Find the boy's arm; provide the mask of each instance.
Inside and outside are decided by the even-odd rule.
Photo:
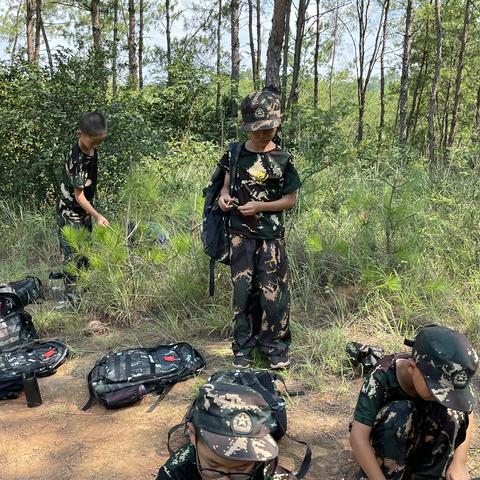
[[[221,190],[220,195],[218,200],[218,204],[222,211],[225,212],[229,211],[232,207],[232,199],[229,192],[230,188],[230,174],[226,173],[225,175],[224,184]]]
[[[107,219],[98,213],[88,200],[87,200],[85,196],[82,188],[74,188],[74,194],[76,202],[90,215],[92,216],[98,225],[105,226],[109,226],[109,223]]]
[[[238,207],[238,209],[242,215],[249,216],[259,212],[265,211],[272,212],[283,211],[292,209],[296,204],[296,195],[297,197],[296,191],[284,195],[278,200],[267,202],[251,201],[243,205]]]
[[[468,415],[469,420],[469,424],[467,429],[465,441],[455,449],[453,459],[447,471],[446,478],[448,480],[469,480],[470,478],[466,466],[467,456],[473,430],[473,412]]]
[[[370,435],[372,427],[354,420],[352,426],[349,438],[353,453],[357,461],[369,480],[385,480],[385,477],[382,472],[376,459],[375,454],[370,442]]]

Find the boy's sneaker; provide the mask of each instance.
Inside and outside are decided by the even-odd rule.
[[[287,355],[281,355],[279,356],[271,356],[270,359],[270,368],[275,369],[282,369],[287,367],[290,365],[290,361]]]
[[[232,360],[232,365],[234,368],[243,369],[249,368],[251,365],[252,361],[248,356],[240,355],[235,355],[233,361]]]

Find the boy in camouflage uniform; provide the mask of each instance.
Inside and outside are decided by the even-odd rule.
[[[350,442],[355,456],[362,469],[357,478],[374,480],[429,479],[466,480],[470,478],[466,469],[466,459],[472,431],[473,409],[476,402],[470,381],[478,368],[478,356],[466,337],[454,330],[440,326],[432,325],[422,328],[414,342],[406,340],[406,344],[413,347],[412,355],[403,353],[385,357],[365,381],[359,396],[350,435]]]
[[[77,228],[84,228],[91,232],[92,226],[92,217],[99,226],[109,226],[108,220],[96,211],[93,205],[97,183],[98,155],[97,150],[101,143],[105,140],[107,127],[104,117],[99,112],[90,112],[82,115],[77,133],[78,139],[71,148],[70,152],[65,161],[57,206],[57,222],[60,247],[64,268],[71,259],[74,252],[69,244],[62,234],[62,228],[68,225]],[[67,300],[73,303],[73,286],[75,285],[76,277],[64,269],[65,292]],[[85,261],[79,260],[78,267],[85,265]]]
[[[269,432],[268,423],[271,416],[270,408],[261,395],[247,386],[212,382],[204,385],[201,389],[193,411],[191,421],[187,423],[185,433],[190,442],[175,453],[158,472],[157,480],[200,480],[228,478],[232,480],[285,480],[295,478],[277,465],[278,446]]]
[[[224,155],[218,164],[226,171],[224,185],[217,203],[224,212],[229,212],[230,260],[233,289],[234,318],[233,365],[237,368],[247,368],[251,365],[251,350],[258,345],[269,358],[271,368],[284,368],[289,364],[288,351],[291,340],[289,322],[290,300],[288,285],[288,265],[285,247],[283,212],[294,207],[296,202],[296,193],[301,183],[290,154],[273,142],[277,128],[281,124],[280,99],[272,90],[266,88],[261,91],[250,94],[242,101],[241,108],[243,121],[241,127],[249,133],[249,140],[242,144],[236,167],[236,174],[230,192],[230,152]]]

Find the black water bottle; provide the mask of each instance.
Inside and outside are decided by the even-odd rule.
[[[42,400],[40,392],[37,378],[33,369],[30,369],[23,373],[23,378],[24,390],[27,401],[27,406],[30,408],[39,406],[42,404]]]

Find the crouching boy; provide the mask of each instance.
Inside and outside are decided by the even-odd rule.
[[[467,454],[472,432],[473,410],[476,402],[470,381],[478,368],[478,356],[465,336],[449,328],[432,325],[424,328],[419,332],[414,342],[406,341],[406,345],[413,346],[412,354],[402,353],[385,357],[364,383],[359,396],[350,435],[350,445],[362,470],[356,478],[373,480],[428,479],[465,480],[470,479],[466,467]]]

